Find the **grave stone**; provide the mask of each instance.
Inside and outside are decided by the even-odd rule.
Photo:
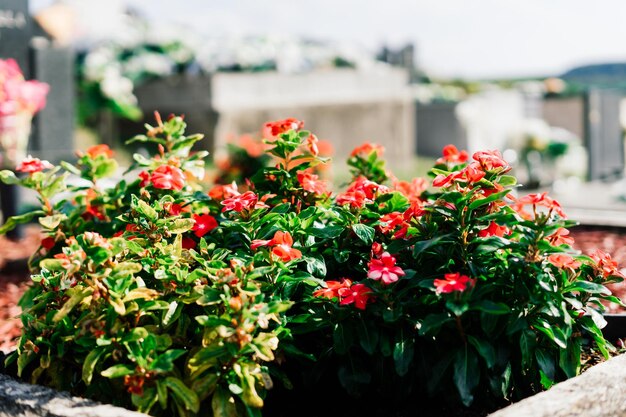
[[[0,0],[0,57],[5,58],[9,57],[14,58],[18,63],[27,78],[30,74],[28,73],[29,63],[29,43],[32,31],[32,21],[29,14],[27,0]]]
[[[620,104],[624,95],[624,91],[613,89],[590,89],[586,95],[584,104],[585,124],[585,143],[588,151],[589,161],[588,179],[592,181],[597,180],[608,180],[620,178],[624,175],[624,134],[620,121]]]
[[[456,113],[457,102],[443,102],[439,103],[416,103],[416,153],[421,156],[436,158],[440,158],[443,147],[448,144],[453,144],[459,149],[468,149],[467,136],[463,128],[460,123]]]
[[[34,117],[29,147],[30,154],[57,163],[61,160],[71,160],[74,156],[74,110],[75,92],[74,69],[74,52],[68,47],[62,47],[56,46],[46,39],[38,36],[31,43],[31,68],[32,78],[48,83],[50,87],[46,106]]]

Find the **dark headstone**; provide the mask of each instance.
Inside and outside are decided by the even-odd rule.
[[[31,65],[33,78],[50,85],[46,106],[34,118],[29,150],[32,155],[57,163],[61,160],[68,160],[73,157],[74,143],[74,108],[75,94],[74,71],[74,53],[69,47],[57,47],[44,38],[35,38],[31,43]]]
[[[28,72],[28,67],[29,43],[31,38],[32,24],[28,9],[28,0],[0,0],[0,58],[15,58],[27,78],[30,74]]]
[[[620,104],[624,94],[622,90],[608,89],[591,89],[586,93],[585,106],[585,141],[588,152],[589,164],[588,180],[609,180],[623,177],[624,172],[624,134],[620,121]]]
[[[459,149],[467,149],[468,145],[467,136],[456,115],[456,107],[458,103],[454,102],[448,103],[434,103],[422,104],[418,103],[416,106],[416,153],[421,156],[437,158],[440,157],[443,147],[448,144],[453,144]]]

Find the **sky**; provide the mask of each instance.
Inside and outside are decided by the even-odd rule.
[[[598,63],[626,61],[626,23],[626,0],[408,0],[181,0],[64,0],[85,3],[90,2],[100,9],[122,2],[130,5],[155,22],[183,24],[193,30],[210,36],[225,35],[269,34],[305,36],[331,42],[349,42],[376,52],[383,45],[397,47],[411,42],[417,48],[417,65],[432,77],[479,79],[558,75],[575,66]],[[55,0],[30,0],[30,8],[34,13],[50,5]]]

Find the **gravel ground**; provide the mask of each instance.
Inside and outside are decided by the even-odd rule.
[[[20,333],[21,322],[15,317],[21,313],[17,303],[29,283],[28,274],[23,268],[21,261],[29,256],[38,248],[40,240],[39,229],[35,226],[30,226],[24,229],[23,238],[18,241],[12,241],[0,235],[0,280],[0,351],[7,352],[13,349],[15,345],[15,339]],[[619,263],[626,275],[626,229],[601,227],[597,226],[578,226],[570,229],[570,234],[575,240],[574,247],[585,254],[590,254],[597,248],[609,253]],[[614,294],[626,301],[626,283],[620,283],[609,286]],[[607,313],[624,313],[626,309],[614,304],[607,305]]]

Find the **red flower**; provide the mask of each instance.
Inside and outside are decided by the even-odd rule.
[[[411,201],[418,201],[421,199],[421,195],[428,187],[427,181],[423,178],[414,178],[411,182],[396,180],[394,180],[393,185],[393,190],[401,193]]]
[[[272,122],[268,122],[264,124],[263,129],[263,136],[268,139],[272,139],[283,133],[287,132],[291,130],[301,130],[304,126],[304,122],[298,120],[294,118],[288,118],[286,119]]]
[[[372,244],[371,253],[371,257],[379,257],[383,252],[383,248],[382,244],[378,243],[379,242],[375,242]]]
[[[312,193],[318,195],[322,195],[326,193],[326,185],[325,181],[319,180],[319,176],[303,171],[299,171],[297,174],[297,180],[302,186],[304,190]]]
[[[457,291],[461,292],[474,285],[476,280],[456,272],[457,273],[449,273],[444,275],[444,279],[435,279],[434,282],[437,294],[445,293],[449,293]]]
[[[368,265],[369,269],[367,277],[374,280],[380,280],[387,285],[397,281],[399,279],[399,275],[405,275],[405,272],[400,267],[396,266],[396,259],[387,252],[383,252],[380,259],[371,259]]]
[[[362,208],[367,202],[371,202],[366,198],[365,192],[360,190],[356,190],[358,191],[347,192],[337,195],[336,202],[337,204],[342,205],[348,204],[354,208]]]
[[[41,240],[41,246],[48,251],[49,251],[55,246],[56,242],[54,238],[52,237],[47,237]]]
[[[193,249],[195,248],[197,244],[196,243],[192,238],[188,237],[183,237],[182,240],[182,248],[185,249]]]
[[[437,159],[436,164],[443,164],[448,163],[459,164],[464,163],[468,160],[469,156],[465,150],[461,151],[458,150],[455,145],[449,144],[443,147],[442,156],[441,158]]]
[[[140,185],[140,187],[144,187],[148,185],[150,182],[150,176],[149,172],[145,171],[141,171],[138,175],[138,176],[141,180]]]
[[[53,168],[53,165],[49,162],[45,160],[41,160],[38,158],[34,158],[30,155],[22,161],[16,168],[16,171],[21,172],[33,173],[43,171],[44,169],[48,169]]]
[[[349,288],[352,284],[352,280],[345,278],[340,281],[333,281],[335,280],[326,281],[326,286],[314,291],[313,296],[316,297],[322,297],[330,299],[337,298],[339,297],[339,290],[343,288]]]
[[[113,157],[114,153],[109,147],[108,145],[104,144],[98,144],[100,145],[95,145],[91,147],[86,150],[86,154],[95,159],[98,155],[103,155],[109,158]]]
[[[168,165],[161,165],[152,172],[150,179],[153,186],[158,189],[175,190],[181,190],[185,184],[185,175],[179,168]]]
[[[378,144],[365,143],[355,148],[354,148],[350,155],[352,157],[359,156],[364,158],[368,157],[371,153],[376,152],[377,156],[381,156],[384,152],[384,147]]]
[[[379,221],[379,226],[381,233],[385,234],[396,229],[396,226],[403,225],[405,221],[403,213],[397,212],[394,212],[383,215]]]
[[[478,236],[482,237],[486,237],[495,236],[502,237],[509,233],[509,229],[505,226],[501,226],[495,223],[496,222],[491,222],[487,228],[483,229],[478,232]]]
[[[244,210],[249,210],[255,208],[258,201],[258,197],[253,191],[248,191],[243,194],[238,195],[225,199],[220,203],[224,206],[221,212],[230,211],[241,212]]]
[[[581,262],[577,261],[572,257],[566,254],[560,253],[556,254],[553,254],[548,257],[549,262],[559,268],[564,269],[568,268],[575,269],[579,268],[581,266]]]
[[[367,304],[372,297],[372,293],[371,289],[364,284],[358,283],[360,284],[355,284],[348,288],[342,288],[338,290],[339,295],[343,298],[339,304],[343,305],[355,304],[355,307],[361,310],[365,310]]]
[[[207,233],[214,229],[218,226],[216,219],[212,216],[208,214],[198,215],[194,214],[192,219],[196,220],[192,229],[197,237],[202,237]]]

